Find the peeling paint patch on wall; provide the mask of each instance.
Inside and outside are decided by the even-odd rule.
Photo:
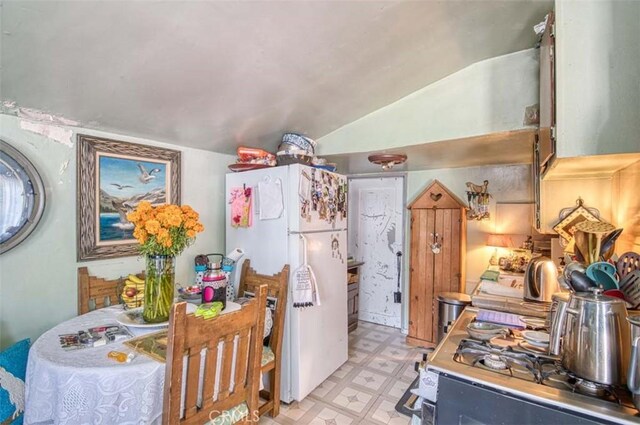
[[[79,124],[77,121],[71,120],[64,117],[51,114],[45,112],[30,108],[19,107],[17,110],[17,114],[19,118],[27,119],[33,121],[37,121],[49,123],[54,124],[70,126],[78,126]]]
[[[34,122],[21,119],[20,124],[21,129],[35,133],[72,148],[73,146],[73,131],[59,126],[48,124]]]

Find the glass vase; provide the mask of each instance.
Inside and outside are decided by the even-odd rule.
[[[146,260],[146,267],[145,290],[143,313],[143,320],[148,323],[158,323],[168,321],[174,298],[175,268],[175,257],[162,255],[147,255]]]

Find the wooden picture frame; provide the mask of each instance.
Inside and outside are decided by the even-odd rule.
[[[154,204],[172,203],[179,204],[181,197],[181,152],[174,150],[78,134],[77,141],[77,261],[84,261],[138,255],[137,243],[132,235],[133,225],[126,220],[126,213],[134,209],[140,201],[147,200]]]

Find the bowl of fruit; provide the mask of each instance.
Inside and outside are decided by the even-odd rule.
[[[197,285],[192,285],[194,286],[180,287],[178,289],[179,297],[184,300],[188,301],[199,300],[201,299],[201,288]]]

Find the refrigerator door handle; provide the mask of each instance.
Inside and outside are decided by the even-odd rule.
[[[311,231],[289,231],[288,234],[291,235],[300,235],[309,234],[328,233],[332,233],[345,231],[348,229],[342,228],[338,228],[336,229],[319,230]]]

